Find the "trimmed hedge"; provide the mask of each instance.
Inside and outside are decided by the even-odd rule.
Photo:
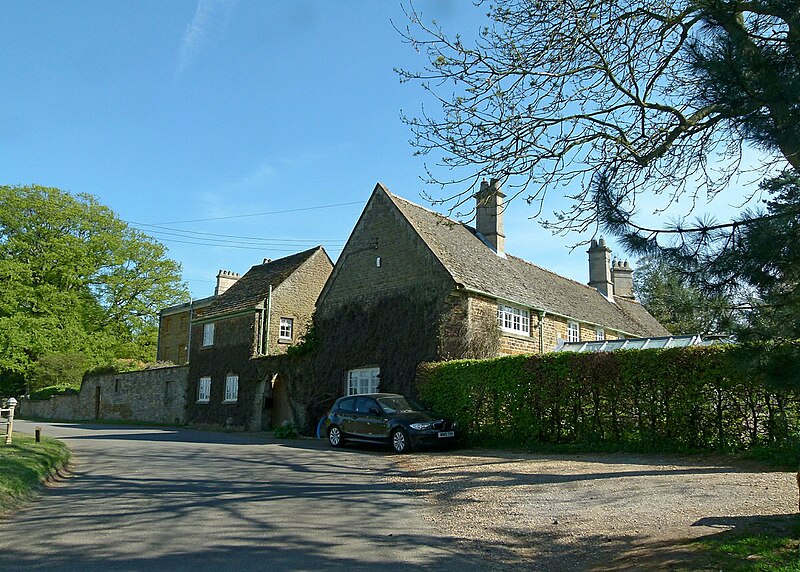
[[[796,391],[772,389],[757,375],[748,373],[746,350],[738,346],[725,346],[619,351],[611,353],[557,353],[421,364],[416,381],[421,399],[435,410],[456,420],[478,442],[496,441],[523,446],[550,444],[604,445],[653,450],[739,450],[758,445],[782,444],[798,434],[800,426],[800,399]]]

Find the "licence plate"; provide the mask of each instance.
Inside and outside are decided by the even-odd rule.
[[[442,432],[438,432],[438,437],[441,438],[454,437],[454,431],[440,431]]]

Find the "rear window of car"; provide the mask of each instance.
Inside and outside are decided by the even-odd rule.
[[[338,408],[340,411],[353,412],[355,411],[355,401],[354,397],[349,399],[345,399],[339,402]]]

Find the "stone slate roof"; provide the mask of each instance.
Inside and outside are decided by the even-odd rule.
[[[382,189],[412,226],[450,274],[456,283],[466,288],[478,291],[508,302],[620,331],[626,334],[643,337],[669,335],[668,331],[660,324],[636,301],[615,297],[615,303],[610,302],[594,288],[559,275],[519,258],[506,254],[505,258],[498,256],[476,233],[474,228],[455,221],[394,195],[381,185]]]
[[[206,319],[246,310],[254,310],[262,307],[268,295],[269,285],[274,289],[280,284],[316,252],[322,250],[322,246],[318,246],[311,249],[269,262],[254,266],[238,280],[226,291],[217,297],[214,301],[202,314],[201,318]]]

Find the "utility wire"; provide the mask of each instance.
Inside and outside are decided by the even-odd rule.
[[[201,239],[205,237],[211,237],[211,240],[216,240],[229,243],[256,244],[263,243],[281,245],[301,245],[305,243],[318,244],[322,243],[331,244],[343,244],[345,240],[327,239],[288,239],[261,237],[253,237],[223,234],[177,229],[160,225],[154,225],[142,223],[129,222],[128,224],[137,225],[140,230],[145,230],[149,233],[156,235],[160,234],[185,238],[196,238]],[[157,229],[165,229],[163,230],[151,230],[149,228]],[[141,227],[150,227],[147,229]]]
[[[159,239],[164,242],[168,242],[195,245],[201,246],[227,248],[247,250],[284,252],[296,252],[297,248],[278,248],[266,246],[247,246],[240,244],[231,244],[208,242],[201,242],[175,239],[171,238]],[[333,247],[327,250],[335,251],[343,249],[341,247]]]
[[[276,211],[272,211],[257,213],[251,213],[247,214],[205,218],[173,221],[169,221],[157,223],[163,225],[213,221],[262,216],[268,215],[289,213],[323,209],[360,204],[363,204],[363,201],[348,202],[333,204]],[[131,223],[134,224],[142,224],[140,223]]]

